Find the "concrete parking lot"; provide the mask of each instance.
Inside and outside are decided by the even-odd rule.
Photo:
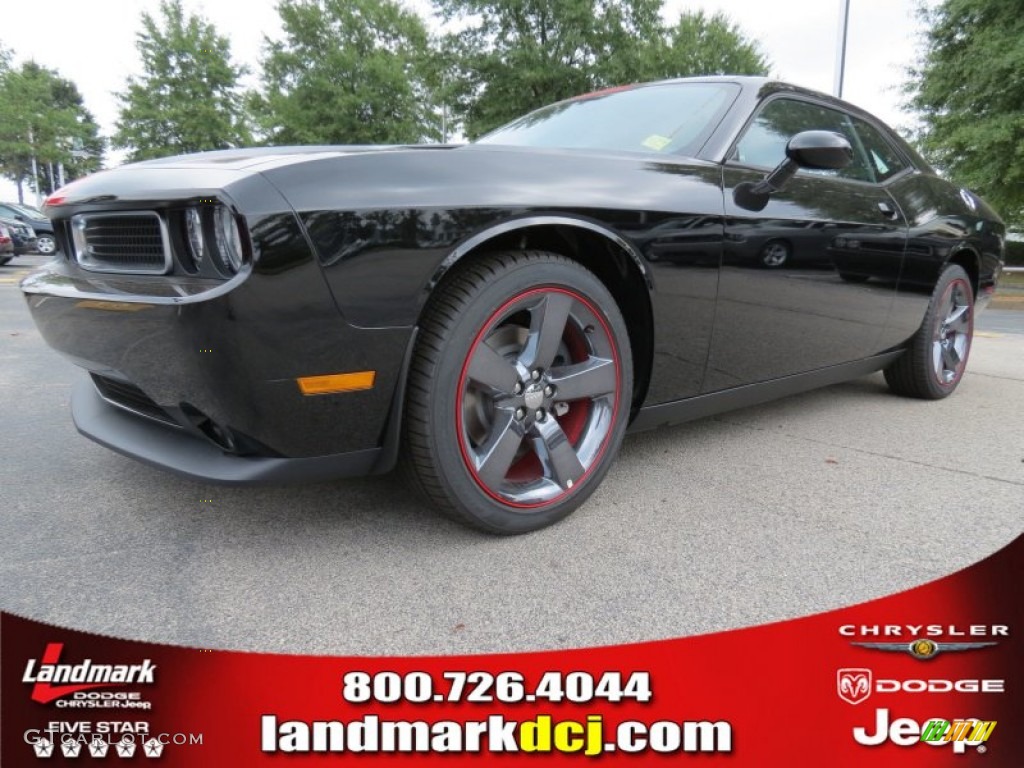
[[[191,483],[120,457],[76,435],[67,403],[79,370],[47,348],[32,325],[16,282],[40,257],[23,257],[0,269],[0,607],[22,615],[75,628],[132,638],[204,647],[314,653],[391,654],[505,651],[604,644],[702,633],[804,615],[892,593],[954,571],[991,553],[1024,531],[1024,311],[990,310],[980,317],[968,374],[955,396],[934,404],[890,396],[880,374],[778,402],[628,439],[607,480],[583,509],[558,526],[519,538],[493,538],[438,518],[414,500],[394,476],[293,488],[229,489]]]

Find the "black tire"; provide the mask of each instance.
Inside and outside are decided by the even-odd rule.
[[[973,335],[974,295],[970,279],[964,269],[957,265],[947,265],[938,280],[922,324],[903,355],[884,370],[886,381],[893,392],[905,396],[926,399],[942,399],[955,391],[965,372]]]
[[[598,278],[578,264],[560,255],[538,251],[495,253],[460,266],[440,285],[425,311],[409,374],[403,438],[405,472],[434,508],[459,521],[492,533],[517,534],[536,530],[560,520],[580,506],[601,482],[619,449],[628,420],[632,393],[632,359],[626,326],[612,296]]]
[[[767,268],[780,268],[790,262],[792,254],[792,247],[787,241],[779,239],[767,241],[762,248],[759,255],[761,265]]]
[[[0,256],[0,266],[6,265],[7,264],[11,261],[13,257],[9,256]]]

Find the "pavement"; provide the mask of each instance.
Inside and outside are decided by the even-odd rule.
[[[1024,311],[992,309],[980,315],[968,373],[955,396],[939,402],[912,401],[889,394],[880,374],[674,428],[629,437],[605,482],[583,508],[559,525],[524,537],[495,539],[434,516],[390,476],[291,488],[231,489],[195,484],[135,463],[77,436],[67,410],[70,387],[82,374],[46,347],[33,325],[15,283],[38,259],[30,256],[0,269],[0,541],[0,608],[47,622],[124,637],[208,648],[332,654],[440,654],[576,647],[697,634],[800,616],[890,594],[955,571],[990,554],[1024,530]]]

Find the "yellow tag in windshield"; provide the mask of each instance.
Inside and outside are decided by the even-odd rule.
[[[641,145],[656,151],[660,151],[671,143],[671,139],[657,134],[653,134],[644,139]]]

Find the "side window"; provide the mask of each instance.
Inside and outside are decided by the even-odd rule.
[[[766,168],[773,168],[785,159],[785,145],[797,133],[808,130],[825,130],[838,133],[846,137],[854,148],[854,159],[850,166],[839,171],[802,170],[801,173],[874,182],[875,175],[863,152],[858,151],[859,144],[849,119],[844,113],[802,101],[786,99],[776,99],[764,106],[739,140],[730,159],[746,164]]]
[[[850,118],[861,143],[864,152],[877,180],[881,182],[895,175],[907,167],[907,163],[892,147],[879,131],[869,124],[858,118]]]

